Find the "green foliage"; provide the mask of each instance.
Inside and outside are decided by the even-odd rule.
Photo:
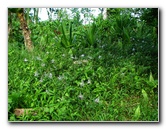
[[[9,11],[13,13],[18,13],[23,12],[23,8],[9,8]]]
[[[17,18],[16,14],[12,14],[14,15],[10,15],[8,18],[8,23],[9,21],[8,25],[10,28],[10,33],[8,35],[8,42],[10,43],[14,43],[18,45],[16,46],[20,48],[24,47],[24,38],[22,34],[22,31],[20,27],[20,24]]]
[[[45,21],[34,24],[29,24],[32,40],[35,46],[33,53],[27,53],[27,51],[22,48],[20,49],[17,44],[19,42],[16,34],[13,40],[9,39],[8,52],[8,57],[9,61],[8,68],[8,120],[11,121],[158,121],[158,67],[158,46],[156,41],[153,41],[154,37],[152,27],[147,26],[144,21],[137,21],[135,17],[130,18],[126,13],[131,11],[119,9],[116,13],[106,20],[102,20],[101,17],[96,18],[92,24],[82,25],[78,23],[78,21],[69,20],[61,22],[59,19],[54,21]],[[32,108],[36,114],[30,113],[26,115],[17,116],[13,113],[15,108]],[[17,20],[12,23],[14,29],[19,27]],[[81,12],[88,12],[85,7]],[[78,16],[78,10],[73,10]],[[54,30],[58,30],[58,33],[54,34]]]
[[[145,90],[142,89],[142,93],[144,100],[144,101],[147,105],[148,101],[148,96]]]
[[[63,47],[68,48],[72,46],[73,44],[73,35],[72,28],[72,24],[71,22],[69,26],[69,30],[67,33],[66,28],[66,27],[63,22],[61,26],[62,34],[61,43]]]
[[[146,9],[142,9],[143,13],[141,17],[141,20],[145,20],[145,21],[148,25],[157,27],[158,25],[158,8],[144,8]]]
[[[85,35],[85,41],[83,42],[87,42],[84,44],[87,44],[88,47],[93,46],[93,47],[97,47],[96,38],[97,40],[97,36],[96,33],[97,35],[96,30],[96,26],[94,22],[91,26],[86,29],[84,33]]]
[[[135,111],[134,115],[133,120],[139,120],[140,114],[141,114],[140,111],[140,106],[138,106]]]

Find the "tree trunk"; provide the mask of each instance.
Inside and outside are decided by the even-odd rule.
[[[22,7],[21,12],[20,10],[17,14],[20,21],[20,25],[23,33],[24,38],[24,42],[25,46],[28,51],[32,51],[33,50],[33,46],[30,36],[30,31],[27,25],[27,23],[24,17],[24,11]]]
[[[12,27],[12,19],[11,21],[12,17],[11,19],[12,15],[10,11],[8,11],[8,37],[9,39],[11,29]]]

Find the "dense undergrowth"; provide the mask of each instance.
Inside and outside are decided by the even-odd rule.
[[[137,35],[130,36],[130,39],[123,37],[118,39],[114,38],[118,35],[113,35],[109,41],[109,37],[105,38],[100,31],[89,30],[89,35],[96,32],[102,35],[98,36],[90,37],[90,40],[86,39],[89,44],[84,43],[80,44],[81,41],[77,40],[72,40],[70,44],[77,41],[77,45],[64,46],[58,42],[59,39],[53,38],[52,33],[47,33],[49,38],[43,37],[46,35],[35,37],[38,29],[40,33],[45,32],[36,24],[36,30],[32,30],[32,38],[33,42],[40,42],[40,44],[36,44],[33,52],[29,53],[26,51],[23,45],[19,46],[16,41],[12,42],[13,40],[9,42],[8,49],[8,117],[9,121],[158,121],[158,73],[158,45],[154,45],[152,38],[152,35],[145,37],[141,37]],[[28,108],[33,109],[33,113],[25,114],[27,115],[16,116],[13,111],[17,108],[24,109]],[[124,44],[123,39],[130,40],[129,44]],[[88,37],[85,34],[83,38]],[[49,26],[45,26],[46,30]],[[98,45],[94,45],[95,42]]]

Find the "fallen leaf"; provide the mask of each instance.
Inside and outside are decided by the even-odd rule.
[[[33,109],[32,108],[24,109],[20,109],[16,108],[14,111],[14,114],[17,116],[19,116],[31,113],[31,111],[33,111]],[[38,113],[34,112],[32,112],[34,116],[35,115]]]

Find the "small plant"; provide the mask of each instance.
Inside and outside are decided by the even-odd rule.
[[[133,120],[138,121],[141,113],[139,112],[141,112],[140,109],[140,105],[136,108],[133,118]]]
[[[86,29],[84,33],[85,35],[85,43],[86,41],[85,45],[86,43],[90,48],[90,46],[97,47],[97,42],[96,41],[97,37],[96,33],[97,35],[96,31],[96,29],[97,31],[96,26],[94,22],[91,26]]]
[[[155,60],[151,57],[158,59],[156,55],[157,49],[153,50],[151,45],[154,43],[149,42],[153,36],[148,26],[144,22],[139,20],[137,25],[133,23],[138,20],[132,16],[130,20],[125,11],[119,14],[113,9],[111,17],[105,20],[96,18],[93,23],[85,25],[77,24],[81,22],[75,21],[72,24],[72,19],[63,18],[60,13],[57,16],[57,20],[53,21],[43,21],[35,24],[29,23],[32,30],[32,37],[35,47],[33,52],[29,53],[23,48],[18,47],[18,37],[9,40],[8,49],[8,120],[11,121],[93,121],[107,121],[111,122],[122,121],[158,121],[158,112],[159,108],[158,101],[158,75],[153,68],[158,69],[158,66],[153,64]],[[55,28],[62,33],[53,34]],[[149,36],[143,34],[141,28]],[[16,21],[13,25],[17,28]],[[141,37],[142,33],[145,37]]]

